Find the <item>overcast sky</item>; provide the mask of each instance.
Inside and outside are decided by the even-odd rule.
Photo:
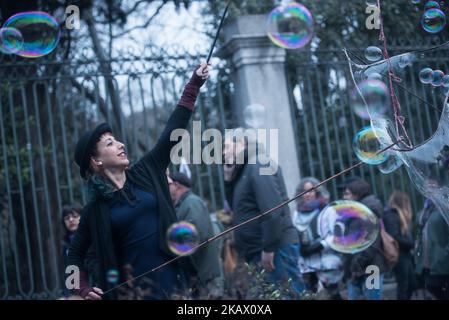
[[[211,40],[205,35],[206,27],[201,16],[201,7],[208,4],[204,2],[194,1],[188,10],[182,8],[178,11],[175,10],[175,6],[171,3],[167,4],[153,21],[147,29],[138,29],[122,39],[118,41],[117,46],[133,46],[142,47],[150,43],[160,46],[167,47],[178,45],[190,52],[195,52],[199,49],[207,52],[211,44]],[[130,16],[127,24],[127,28],[143,24],[146,18],[152,15],[161,2],[156,0],[154,3]]]

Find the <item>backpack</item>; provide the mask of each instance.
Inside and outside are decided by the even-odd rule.
[[[392,269],[396,264],[398,260],[399,256],[399,245],[397,241],[386,231],[382,219],[381,222],[380,234],[381,238],[383,251],[382,249],[383,256],[385,257],[389,269]]]

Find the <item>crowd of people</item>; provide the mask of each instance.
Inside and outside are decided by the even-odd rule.
[[[357,299],[380,300],[383,295],[383,283],[387,274],[394,274],[397,285],[397,299],[408,300],[418,288],[425,288],[436,299],[449,299],[449,227],[434,205],[427,199],[422,212],[412,213],[409,197],[401,191],[394,191],[386,205],[373,193],[369,183],[356,176],[348,178],[341,186],[340,199],[358,201],[370,209],[381,222],[382,228],[398,243],[399,255],[393,266],[385,257],[382,239],[379,235],[368,248],[355,254],[343,254],[333,250],[318,229],[318,218],[323,209],[333,200],[324,186],[320,186],[298,198],[295,211],[291,212],[289,206],[282,206],[256,220],[261,213],[276,207],[288,198],[281,167],[273,175],[260,175],[259,170],[261,165],[250,151],[252,142],[248,137],[240,138],[241,128],[225,136],[223,154],[225,161],[223,168],[226,199],[223,212],[219,215],[211,211],[206,200],[192,192],[193,180],[183,172],[168,172],[171,148],[178,142],[169,140],[173,129],[187,127],[199,90],[208,76],[208,65],[202,64],[193,74],[157,143],[151,151],[130,168],[124,145],[115,139],[111,129],[106,123],[81,136],[75,151],[75,159],[82,177],[88,180],[90,201],[84,208],[77,204],[68,204],[63,208],[64,244],[63,248],[64,264],[77,266],[80,270],[80,287],[71,292],[65,288],[65,296],[76,295],[84,299],[120,299],[118,290],[113,290],[116,284],[136,278],[132,286],[142,288],[140,299],[169,299],[188,291],[191,298],[221,299],[229,297],[230,288],[229,277],[242,264],[253,267],[264,274],[264,282],[277,286],[287,280],[293,299],[301,299],[304,293],[324,294],[327,299]],[[148,272],[176,257],[167,245],[166,232],[169,226],[178,221],[186,221],[196,226],[200,244],[232,226],[255,219],[207,244],[189,256],[183,257],[154,272]],[[296,194],[316,187],[319,182],[316,178],[308,177],[299,181]],[[376,266],[380,272],[377,286],[367,286],[367,266]],[[241,165],[234,160],[242,154],[245,161]]]

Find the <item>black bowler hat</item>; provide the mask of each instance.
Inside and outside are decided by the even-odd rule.
[[[107,132],[112,132],[111,128],[108,123],[104,123],[99,125],[93,130],[91,130],[83,134],[78,141],[76,146],[74,158],[75,158],[75,161],[80,168],[80,175],[86,180],[86,172],[89,167],[90,158],[92,157],[92,152],[94,147],[99,140],[102,135]]]
[[[191,180],[186,174],[179,172],[174,172],[170,174],[170,178],[175,182],[177,182],[182,185],[183,185],[188,188],[191,188]]]

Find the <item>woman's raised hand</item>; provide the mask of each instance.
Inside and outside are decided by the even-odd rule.
[[[202,78],[200,79],[206,80],[209,76],[209,70],[210,64],[211,63],[207,64],[204,62],[202,63],[201,63],[199,67],[196,71],[196,75],[200,77]]]

